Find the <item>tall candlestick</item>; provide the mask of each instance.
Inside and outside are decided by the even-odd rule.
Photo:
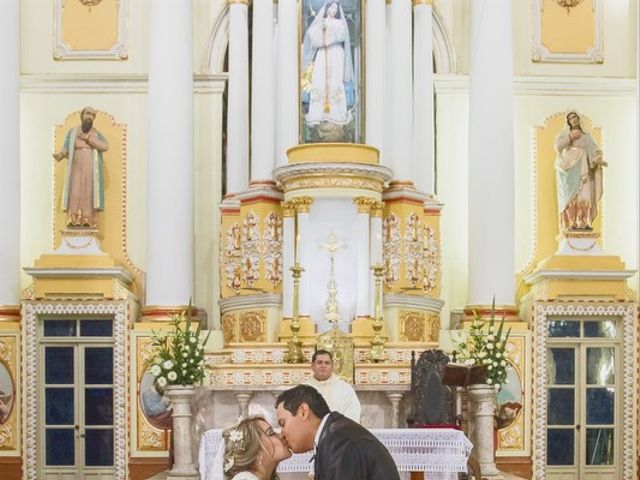
[[[296,236],[295,249],[295,264],[297,265],[299,264],[300,244],[300,236],[299,232]]]

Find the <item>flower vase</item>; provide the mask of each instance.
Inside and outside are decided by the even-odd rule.
[[[469,408],[469,417],[468,436],[474,446],[474,453],[480,465],[483,477],[497,480],[503,478],[500,474],[495,463],[494,428],[494,421],[496,410],[496,390],[493,385],[483,384],[473,384],[468,386]]]
[[[199,474],[193,463],[192,448],[192,416],[191,409],[192,399],[195,393],[194,385],[170,385],[165,388],[164,394],[171,402],[173,426],[173,437],[174,459],[172,467],[167,476],[167,480],[188,479],[199,479]]]

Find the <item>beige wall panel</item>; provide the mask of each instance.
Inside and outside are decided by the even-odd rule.
[[[533,63],[532,56],[534,27],[533,10],[534,2],[520,1],[513,2],[514,61],[515,75],[547,75],[577,77],[585,76],[620,77],[630,78],[635,76],[637,55],[636,50],[636,28],[637,2],[632,0],[618,1],[602,0],[602,6],[603,14],[604,64],[567,64]],[[590,8],[592,0],[584,0],[584,4]],[[573,11],[568,15],[574,15]]]
[[[21,66],[23,74],[68,73],[99,73],[117,74],[138,73],[147,72],[148,44],[148,1],[131,0],[127,1],[126,51],[128,59],[124,61],[89,60],[68,62],[54,60],[54,9],[50,1],[45,4],[38,0],[21,0]],[[93,27],[86,25],[69,27],[74,32],[72,38],[67,39],[77,43],[75,38],[84,35],[85,31],[97,38],[92,32]],[[75,10],[77,4],[84,9],[78,0],[66,0],[64,4],[68,4]],[[92,17],[99,11],[100,5],[92,8]],[[114,2],[116,0],[103,0],[105,4]]]

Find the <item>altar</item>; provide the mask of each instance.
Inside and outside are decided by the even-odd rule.
[[[473,446],[462,431],[454,429],[371,429],[372,433],[384,444],[391,454],[402,477],[409,478],[410,472],[423,472],[428,480],[450,480],[457,479],[460,472],[467,472],[467,462]],[[210,478],[212,467],[216,453],[221,441],[221,429],[212,429],[207,431],[202,435],[199,450],[199,461],[200,479],[206,480]],[[310,470],[311,452],[294,455],[280,464],[277,472],[281,474],[296,473],[305,473]]]

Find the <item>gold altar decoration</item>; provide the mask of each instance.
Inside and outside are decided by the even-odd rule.
[[[381,335],[381,331],[384,324],[382,309],[382,279],[385,267],[379,263],[371,267],[375,280],[375,290],[374,311],[374,315],[372,319],[372,325],[374,333],[374,336],[370,343],[371,348],[367,358],[370,361],[375,363],[387,360],[388,356],[384,349],[385,342]]]
[[[290,327],[292,335],[291,339],[288,343],[288,347],[287,352],[284,358],[284,363],[296,364],[305,363],[305,357],[302,351],[302,341],[297,337],[300,330],[299,311],[299,288],[301,275],[304,270],[297,261],[291,269],[293,280],[293,317],[290,323]]]
[[[335,235],[332,231],[326,243],[320,245],[320,248],[326,249],[329,254],[330,259],[329,282],[327,287],[328,289],[328,297],[325,306],[325,312],[324,317],[327,322],[335,325],[341,322],[340,307],[337,298],[337,287],[335,279],[335,252],[345,246],[343,243],[338,243]]]
[[[343,379],[348,382],[353,383],[354,379],[354,347],[353,340],[350,335],[339,329],[335,324],[330,330],[318,336],[317,347],[318,350],[323,349],[331,352],[333,358],[334,368],[334,372]]]
[[[0,381],[0,390],[3,394],[0,400],[5,410],[0,411],[0,452],[18,452],[20,443],[20,401],[21,397],[20,382],[15,380],[20,379],[20,367],[18,360],[19,331],[14,333],[9,330],[19,329],[19,322],[7,322],[0,331],[0,367],[3,371],[2,378],[10,384],[4,384]]]

